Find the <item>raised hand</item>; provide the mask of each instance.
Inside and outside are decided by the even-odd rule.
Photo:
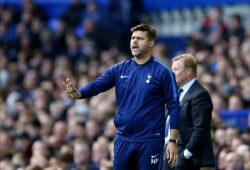
[[[70,79],[71,78],[67,78],[67,79],[63,81],[63,83],[65,86],[65,93],[67,93],[69,97],[73,99],[77,99],[81,97],[81,95],[77,90],[76,86],[74,84]]]

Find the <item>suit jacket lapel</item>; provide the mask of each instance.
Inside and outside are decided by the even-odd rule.
[[[187,101],[190,95],[195,88],[198,84],[198,82],[196,79],[195,81],[188,90],[183,97],[180,103],[181,106]]]

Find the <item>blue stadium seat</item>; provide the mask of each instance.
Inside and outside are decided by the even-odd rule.
[[[239,127],[242,130],[246,129],[248,126],[248,119],[250,118],[248,118],[250,114],[250,109],[246,109],[242,110],[233,111],[227,110],[222,110],[220,111],[220,115],[223,120],[226,124],[226,125]]]

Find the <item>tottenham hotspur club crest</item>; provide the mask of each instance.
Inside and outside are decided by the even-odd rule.
[[[148,74],[147,78],[146,83],[150,83],[152,77],[151,74]]]

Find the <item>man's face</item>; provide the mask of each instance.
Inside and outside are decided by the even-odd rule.
[[[176,81],[178,85],[182,85],[185,84],[185,83],[187,79],[187,69],[185,69],[185,68],[182,61],[180,60],[176,60],[178,61],[173,61],[172,66],[172,71],[174,72],[176,79]]]
[[[136,57],[143,57],[145,53],[146,54],[149,50],[149,48],[151,48],[153,44],[153,41],[149,41],[148,37],[147,36],[147,32],[143,31],[134,31],[131,37],[130,43],[130,47],[132,55]]]

